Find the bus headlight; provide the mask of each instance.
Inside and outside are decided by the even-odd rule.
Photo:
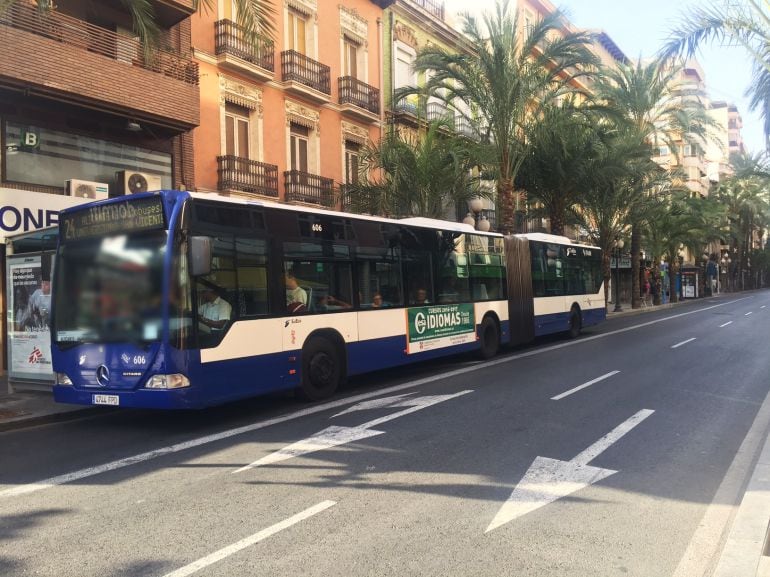
[[[191,386],[189,380],[184,374],[171,374],[167,375],[155,375],[150,378],[144,388],[153,389],[174,389],[187,387]]]
[[[55,375],[55,384],[63,386],[72,386],[73,384],[71,380],[66,373],[57,372]]]

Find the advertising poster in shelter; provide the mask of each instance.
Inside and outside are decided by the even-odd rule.
[[[23,379],[39,381],[53,381],[51,357],[50,332],[51,287],[51,254],[29,255],[10,256],[7,261],[8,295],[8,347],[10,375],[11,379]]]

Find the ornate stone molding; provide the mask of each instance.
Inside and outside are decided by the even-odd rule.
[[[306,15],[310,15],[317,14],[317,0],[286,0],[286,5],[291,8]]]
[[[367,45],[368,41],[368,24],[367,20],[360,16],[356,10],[339,5],[340,15],[340,23],[343,36],[347,36],[356,42],[363,45]]]
[[[285,102],[286,121],[288,126],[292,123],[294,123],[320,133],[320,112],[309,108],[302,104],[287,99]]]
[[[345,141],[350,141],[362,145],[368,144],[369,136],[369,132],[364,128],[346,121],[342,121],[341,126],[342,137],[343,145]]]
[[[263,111],[262,101],[263,97],[262,90],[258,88],[249,86],[220,74],[219,77],[220,101],[220,105],[224,106],[226,102],[238,105],[248,109],[258,111],[261,118]]]
[[[401,23],[397,23],[394,30],[395,39],[417,50],[418,46],[418,40],[415,31],[411,28]]]

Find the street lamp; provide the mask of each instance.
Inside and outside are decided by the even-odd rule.
[[[620,259],[621,251],[624,245],[624,241],[619,238],[615,240],[614,245],[616,249],[616,275],[615,306],[613,312],[621,312],[622,308],[620,302]]]
[[[483,209],[483,200],[477,196],[468,201],[468,206],[470,210],[462,222],[469,225],[482,232],[487,232],[490,230],[491,226],[489,221],[485,215],[480,215]]]

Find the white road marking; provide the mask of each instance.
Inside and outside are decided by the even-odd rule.
[[[697,339],[694,337],[692,338],[691,338],[671,346],[672,349],[674,349],[684,345]]]
[[[760,308],[762,309],[766,308],[766,305],[761,305]]]
[[[562,461],[538,456],[534,461],[511,495],[499,510],[485,532],[489,532],[507,523],[612,475],[618,471],[589,466],[589,463],[655,411],[644,409],[634,415],[569,461]]]
[[[335,501],[326,500],[295,515],[215,552],[179,569],[165,575],[164,577],[186,577],[227,557],[261,541],[275,534],[336,505]]]
[[[606,379],[619,373],[621,371],[615,370],[592,380],[567,391],[551,398],[551,400],[560,400],[572,394],[590,386],[596,383]]]
[[[470,389],[451,395],[443,395],[409,398],[405,400],[401,396],[384,399],[380,406],[409,406],[405,410],[375,419],[355,427],[346,427],[332,426],[310,437],[287,446],[233,472],[238,473],[254,468],[283,461],[296,457],[385,433],[382,431],[372,430],[373,427],[428,407],[472,392]]]
[[[405,394],[365,401],[354,405],[345,410],[333,415],[331,418],[337,417],[351,412],[391,407],[402,400],[414,394],[413,392],[405,393]]]
[[[604,338],[654,325],[660,323],[734,304],[754,297],[748,296],[715,305],[677,314],[604,333],[532,350],[517,354],[444,372],[383,389],[331,401],[278,417],[157,449],[104,464],[72,472],[4,490],[0,490],[0,498],[4,498],[26,494],[53,487],[133,465],[160,457],[265,428],[354,403],[463,375],[503,364]]]
[[[732,324],[733,321],[729,321],[725,323],[724,323],[718,327],[722,328],[731,324]]]
[[[753,311],[750,311],[744,314],[746,315],[743,316],[748,316],[752,314]]]

